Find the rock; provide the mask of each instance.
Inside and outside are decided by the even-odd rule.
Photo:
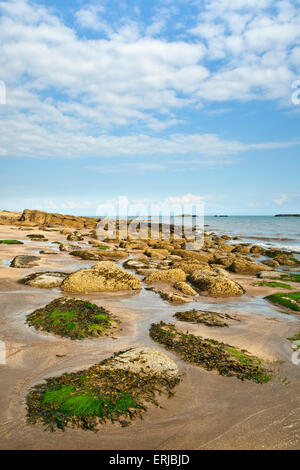
[[[181,281],[185,281],[186,279],[186,275],[184,271],[180,269],[168,269],[164,270],[157,270],[152,273],[145,278],[145,282],[148,284],[156,282],[168,282]]]
[[[270,267],[274,267],[275,268],[280,266],[280,265],[277,260],[272,259],[268,259],[270,260],[266,260],[262,261],[262,264],[264,264]]]
[[[75,232],[76,233],[72,233],[67,236],[67,240],[70,241],[81,241],[85,238],[80,234],[78,234]]]
[[[173,287],[181,292],[186,295],[193,296],[197,295],[197,293],[187,282],[179,281],[181,282],[176,282]]]
[[[54,213],[50,213],[44,212],[37,210],[33,210],[25,209],[23,213],[19,219],[18,223],[22,225],[29,223],[41,226],[60,226],[76,228],[80,229],[85,228],[96,228],[99,220],[91,217],[83,217],[66,215]]]
[[[235,273],[242,274],[248,274],[252,275],[256,274],[261,271],[266,271],[267,266],[265,264],[259,263],[251,262],[247,260],[237,259],[239,260],[236,260],[230,265],[229,270]],[[270,269],[271,271],[271,268],[267,268]]]
[[[215,274],[204,273],[200,271],[196,271],[189,276],[190,281],[198,290],[202,292],[206,292],[210,295],[219,296],[237,296],[241,295],[245,292],[243,288],[236,282],[231,280],[227,277]]]
[[[220,251],[226,252],[228,253],[232,252],[235,248],[235,245],[233,245],[223,244],[219,246]]]
[[[255,245],[251,247],[250,252],[254,254],[259,254],[264,252],[266,250],[260,246],[256,245]]]
[[[99,250],[96,251],[92,250],[77,249],[77,250],[72,251],[69,253],[73,256],[80,257],[81,259],[88,260],[94,260],[99,261],[103,259],[102,256],[102,252]]]
[[[144,252],[148,257],[159,260],[163,260],[167,258],[169,254],[168,250],[162,249],[149,249],[149,248]]]
[[[76,250],[69,253],[73,256],[79,257],[85,260],[102,260],[106,259],[113,260],[120,260],[128,257],[128,253],[127,253],[123,251],[116,251],[118,250],[113,251],[91,250],[86,250],[82,249],[80,250]]]
[[[11,267],[18,268],[29,268],[33,267],[38,266],[38,263],[37,263],[41,258],[36,256],[24,255],[17,255],[12,261],[10,265]]]
[[[104,362],[101,368],[120,369],[127,370],[130,372],[142,374],[144,373],[154,375],[172,377],[177,377],[179,373],[176,363],[165,354],[150,347],[138,347],[140,348],[135,348],[119,353],[112,358]]]
[[[128,254],[126,251],[114,250],[108,251],[110,250],[105,251],[101,250],[102,259],[117,260],[122,260],[126,258],[128,258]]]
[[[214,264],[220,265],[225,267],[229,267],[236,259],[236,256],[232,256],[232,255],[225,256],[215,255],[214,258]]]
[[[78,246],[70,244],[62,243],[59,246],[59,250],[62,251],[72,252],[77,250],[78,252]]]
[[[134,242],[124,241],[125,240],[121,241],[119,246],[127,250],[143,250],[147,249],[147,243],[145,242],[138,241]]]
[[[153,288],[149,288],[149,290],[151,290],[156,293],[159,294],[162,299],[167,301],[171,304],[176,305],[181,305],[186,303],[191,302],[191,299],[185,296],[181,296],[172,292],[167,292],[169,291]]]
[[[17,223],[21,216],[22,215],[21,212],[17,212],[2,210],[0,210],[0,225],[12,225]]]
[[[69,273],[53,272],[46,272],[44,273],[35,273],[25,277],[20,282],[29,286],[37,288],[50,288],[59,287],[62,283],[65,278],[69,275]]]
[[[287,266],[295,266],[300,265],[300,262],[299,262],[292,257],[292,254],[280,254],[274,257],[275,262],[276,260],[280,265]]]
[[[173,250],[172,255],[176,255],[179,256],[184,259],[195,260],[199,261],[203,263],[207,263],[213,259],[213,256],[209,254],[205,253],[200,253],[200,252],[177,249],[178,250]]]
[[[190,263],[188,260],[186,261],[173,262],[172,267],[181,269],[182,270],[187,274],[191,274],[192,272],[197,270],[200,271],[210,271],[211,269],[209,265],[208,264],[204,264],[196,260],[192,260]]]
[[[141,281],[134,275],[126,272],[119,268],[115,263],[108,261],[103,261],[96,264],[91,268],[86,269],[82,269],[71,274],[64,280],[61,287],[63,291],[77,293],[102,292],[124,291],[131,290],[137,290],[141,289]]]
[[[262,271],[257,274],[257,278],[258,277],[262,279],[281,279],[281,277],[283,274],[282,272],[278,271],[274,271],[270,270],[272,271]]]
[[[246,254],[250,253],[250,247],[248,246],[242,245],[238,245],[231,251],[234,253],[241,253]]]
[[[147,269],[148,265],[149,264],[133,259],[129,259],[123,263],[123,267],[125,268],[132,269]]]

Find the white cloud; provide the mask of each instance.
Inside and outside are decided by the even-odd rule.
[[[282,194],[280,198],[279,199],[275,199],[274,201],[277,205],[281,206],[290,199],[288,198],[287,194]]]
[[[176,14],[176,6],[166,4],[146,25],[136,19],[122,17],[116,22],[109,22],[102,2],[82,7],[76,14],[77,25],[99,32],[99,39],[87,39],[79,35],[75,28],[68,27],[53,11],[25,0],[0,1],[0,39],[1,47],[0,62],[1,78],[7,85],[7,105],[0,108],[0,155],[44,157],[59,157],[153,155],[192,155],[210,157],[233,155],[244,151],[296,145],[296,142],[244,144],[238,141],[225,140],[213,133],[171,134],[163,139],[152,134],[183,123],[183,110],[194,108],[198,110],[208,101],[219,102],[230,100],[242,100],[263,99],[285,101],[290,104],[291,83],[300,71],[300,12],[290,1],[248,0],[206,0],[190,34],[175,39],[156,37],[164,28],[172,14]],[[123,136],[113,136],[113,130],[132,125]]]

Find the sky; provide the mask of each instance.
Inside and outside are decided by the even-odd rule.
[[[163,203],[167,201],[194,203],[204,202],[206,214],[259,215],[282,213],[300,213],[300,0],[102,0],[93,2],[80,0],[0,0],[0,209],[21,210],[27,208],[81,215],[95,215],[99,204],[111,203],[121,197],[136,203]]]

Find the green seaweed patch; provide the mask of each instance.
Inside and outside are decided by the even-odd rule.
[[[209,371],[216,370],[220,375],[227,376],[234,376],[241,380],[250,380],[260,384],[268,382],[272,377],[269,370],[265,369],[262,365],[262,361],[258,358],[249,354],[247,351],[238,349],[232,346],[211,339],[207,339],[191,334],[185,334],[177,330],[173,324],[169,323],[165,323],[161,321],[160,323],[152,324],[150,330],[150,335],[153,340],[162,344],[168,349],[173,351],[179,355],[184,361],[200,366]]]
[[[9,245],[12,244],[23,244],[23,242],[18,240],[0,240],[0,244],[5,244]]]
[[[26,324],[34,327],[39,330],[50,332],[63,337],[67,337],[71,339],[82,339],[88,337],[97,337],[103,335],[107,335],[109,331],[117,326],[117,322],[107,310],[92,303],[77,299],[62,297],[51,302],[44,307],[36,310],[26,317]]]
[[[290,273],[292,274],[284,274],[280,276],[282,280],[283,280],[299,283],[300,281],[300,274],[294,274]]]
[[[252,285],[257,286],[265,286],[275,288],[281,288],[288,289],[290,290],[294,288],[291,285],[284,283],[273,281],[267,282],[269,281],[264,281],[262,282],[257,282]]]
[[[62,243],[58,241],[54,241],[50,243],[55,244],[61,245]]]
[[[290,341],[300,341],[300,332],[296,333],[293,337],[286,338]]]
[[[210,327],[226,327],[230,326],[224,321],[230,319],[235,321],[236,319],[227,314],[222,314],[214,312],[205,311],[201,311],[194,309],[189,311],[177,312],[175,313],[174,317],[178,320],[186,322],[195,323],[202,323]]]
[[[111,247],[107,246],[103,245],[104,246],[98,246],[98,249],[101,250],[106,250],[110,248]]]
[[[283,306],[295,311],[300,311],[300,291],[287,294],[289,293],[277,293],[270,295],[264,298],[275,304]]]
[[[110,360],[105,360],[87,369],[74,373],[64,374],[59,377],[48,378],[45,383],[38,385],[31,389],[26,398],[28,424],[35,424],[39,423],[45,426],[47,430],[52,431],[59,429],[63,430],[67,427],[80,428],[86,430],[98,431],[100,426],[108,421],[126,426],[130,424],[132,420],[138,417],[142,418],[148,403],[158,406],[157,396],[163,394],[169,397],[173,395],[172,390],[180,380],[177,376],[173,378],[142,373],[135,373],[127,370],[104,367]]]

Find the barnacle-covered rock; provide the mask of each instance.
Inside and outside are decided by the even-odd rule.
[[[106,291],[111,292],[116,291],[137,290],[141,290],[141,281],[134,275],[124,271],[113,262],[109,261],[103,261],[95,264],[92,268],[82,269],[71,274],[64,280],[61,286],[62,290],[66,292],[80,293],[99,292],[104,292]]]

